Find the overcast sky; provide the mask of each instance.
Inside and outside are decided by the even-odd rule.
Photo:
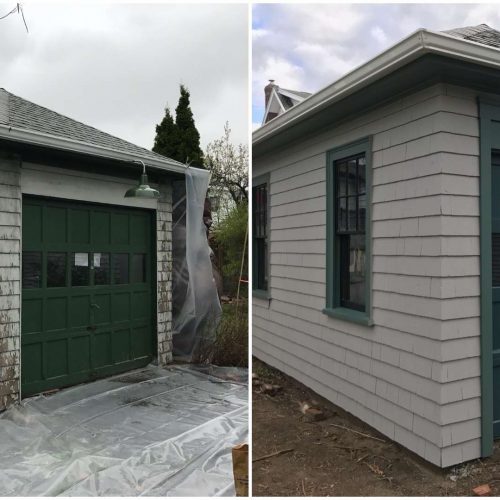
[[[329,4],[261,4],[253,7],[253,71],[252,80],[253,128],[261,124],[264,108],[264,87],[270,79],[275,79],[277,84],[285,88],[296,90],[314,92],[331,83],[350,70],[363,63],[419,28],[442,30],[485,23],[492,27],[500,30],[500,6],[491,4]]]
[[[226,119],[231,123],[233,142],[247,144],[248,124],[248,60],[247,56],[248,10],[246,5],[98,4],[79,4],[45,3],[22,2],[29,30],[27,35],[20,16],[14,14],[0,21],[0,86],[15,94],[149,149],[153,146],[156,124],[161,121],[167,102],[174,111],[178,100],[180,83],[186,84],[191,93],[191,105],[203,147],[210,141],[223,135]],[[0,2],[0,17],[16,4]]]

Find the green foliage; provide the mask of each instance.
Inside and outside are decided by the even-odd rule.
[[[200,136],[195,124],[194,117],[190,105],[190,94],[186,86],[180,85],[180,96],[176,110],[175,122],[167,106],[164,117],[161,123],[156,126],[156,135],[152,151],[183,163],[190,162],[193,166],[203,168],[203,153],[200,147]]]
[[[214,232],[217,245],[222,251],[223,257],[222,273],[224,278],[224,282],[229,282],[229,291],[231,295],[235,294],[238,283],[245,242],[248,220],[248,207],[247,203],[241,203],[234,207],[228,215],[217,227]],[[248,242],[247,242],[244,261],[243,272],[243,277],[248,277]],[[241,295],[246,295],[247,285],[244,283],[240,290]]]
[[[200,147],[200,136],[195,124],[194,118],[190,106],[190,94],[186,87],[180,85],[180,96],[176,112],[176,124],[179,135],[179,143],[177,153],[178,158],[178,161],[186,162],[188,161],[195,167],[203,167],[203,153]]]
[[[238,303],[223,304],[222,309],[222,317],[216,331],[216,337],[215,342],[211,342],[200,346],[193,359],[193,363],[202,364],[210,363],[220,366],[229,366],[248,367],[248,303],[245,298]]]
[[[165,110],[165,115],[162,121],[159,125],[156,125],[156,136],[152,150],[157,153],[172,159],[176,159],[179,142],[179,136],[177,127],[168,107]]]

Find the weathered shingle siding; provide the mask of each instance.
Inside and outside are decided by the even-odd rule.
[[[20,252],[21,240],[21,199],[20,176],[20,160],[0,154],[0,410],[3,410],[19,398],[20,356]]]
[[[158,328],[158,363],[161,367],[172,361],[172,278],[172,186],[171,182],[164,181],[159,187],[161,197],[158,203],[157,216],[157,310],[158,318],[157,322]]]
[[[450,86],[436,85],[400,99],[273,154],[253,160],[254,175],[270,172],[271,212],[270,263],[271,301],[253,299],[253,348],[256,356],[289,374],[431,462],[444,466],[480,456],[479,311],[479,148],[477,106],[473,95]],[[374,326],[370,328],[328,317],[321,312],[325,304],[326,150],[367,136],[373,135],[372,277]]]

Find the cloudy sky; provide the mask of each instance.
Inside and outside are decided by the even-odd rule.
[[[283,87],[296,90],[314,92],[331,83],[350,70],[363,63],[419,28],[442,30],[485,23],[494,28],[500,29],[500,8],[497,4],[333,4],[288,4],[261,4],[253,7],[253,23],[252,119],[254,128],[261,124],[264,108],[264,96],[263,89],[269,79],[275,79],[277,84]]]
[[[25,1],[23,6],[30,33],[26,33],[21,17],[15,14],[0,21],[0,86],[22,97],[147,148],[152,148],[155,134],[155,125],[161,121],[167,102],[175,110],[179,95],[179,83],[185,84],[191,92],[191,104],[203,146],[223,134],[226,120],[230,122],[234,143],[247,143],[248,125],[248,61],[247,56],[248,10],[246,5],[183,5],[161,4],[47,3]],[[0,2],[0,17],[11,9],[16,2]]]

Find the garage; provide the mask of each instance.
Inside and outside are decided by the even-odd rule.
[[[151,215],[148,211],[90,204],[74,203],[42,198],[28,197],[23,199],[22,326],[22,396],[90,380],[145,365],[152,360],[154,340],[152,326],[153,308],[151,278]]]
[[[186,177],[185,165],[71,119],[0,88],[0,412],[26,397],[141,368],[151,363],[163,367],[172,360],[172,182]]]

